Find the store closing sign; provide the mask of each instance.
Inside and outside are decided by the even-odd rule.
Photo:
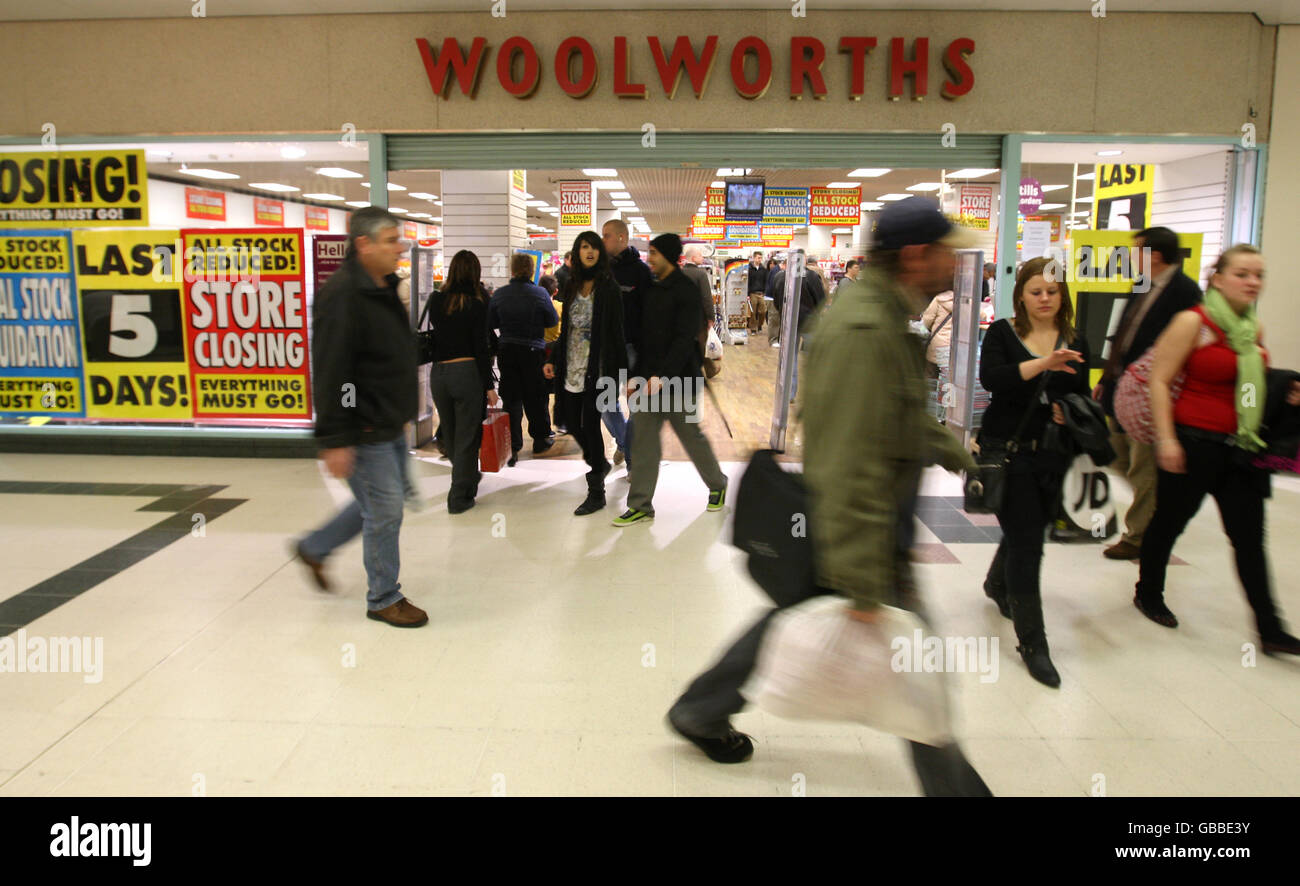
[[[807,93],[821,100],[829,95],[826,69],[836,51],[848,57],[848,65],[833,65],[848,98],[859,101],[866,94],[869,64],[888,68],[877,75],[876,83],[888,76],[887,99],[901,99],[910,79],[914,98],[927,97],[932,57],[928,38],[889,37],[887,52],[873,53],[879,40],[872,36],[843,36],[830,46],[814,36],[792,36],[788,49],[788,97],[799,100]],[[734,89],[743,99],[760,99],[770,90],[775,70],[772,47],[759,36],[745,36],[724,50],[716,34],[700,38],[677,36],[669,48],[657,35],[645,37],[650,62],[666,97],[673,100],[684,80],[697,100],[705,95],[715,65],[724,57]],[[495,70],[498,83],[508,95],[527,100],[539,90],[543,75],[543,52],[547,52],[555,83],[562,92],[576,99],[587,98],[597,87],[601,65],[594,45],[582,36],[568,36],[553,48],[541,50],[528,38],[514,35],[497,46]],[[466,50],[455,37],[445,37],[437,48],[425,37],[415,40],[432,92],[442,100],[450,96],[453,79],[464,97],[476,98],[490,50],[486,37],[474,37]],[[644,99],[650,95],[646,82],[637,82],[636,70],[649,71],[644,58],[638,62],[632,48],[641,42],[616,35],[612,47],[613,93],[617,98]],[[948,77],[939,91],[943,98],[956,99],[970,92],[976,78],[966,59],[975,52],[975,41],[964,37],[949,41],[939,60]]]
[[[561,182],[559,186],[561,226],[592,228],[592,190],[590,182]]]
[[[144,150],[96,151],[65,150],[54,152],[24,152],[0,153],[0,224],[15,226],[47,226],[64,223],[86,226],[115,225],[148,226],[148,194]]]
[[[190,358],[195,421],[252,420],[305,424],[312,418],[304,288],[303,242],[301,229],[183,230]]]
[[[993,185],[962,185],[960,191],[958,220],[961,225],[978,230],[989,230],[993,203]]]
[[[192,418],[191,393],[186,344],[187,339],[181,288],[175,267],[179,230],[141,231],[78,231],[73,236],[82,321],[87,398],[86,417],[107,419],[183,421]]]
[[[861,188],[827,188],[811,187],[809,218],[809,223],[816,225],[855,225],[859,223],[861,215]]]
[[[79,324],[72,269],[70,236],[67,231],[0,231],[0,416],[82,417],[84,413],[81,348],[78,338]]]

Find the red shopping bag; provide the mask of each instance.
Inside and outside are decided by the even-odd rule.
[[[511,443],[509,417],[503,410],[489,407],[487,417],[482,424],[482,436],[480,448],[480,471],[485,472],[499,472],[509,459],[511,454]]]

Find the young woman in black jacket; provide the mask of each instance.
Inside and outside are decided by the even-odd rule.
[[[606,506],[604,479],[611,469],[605,457],[605,444],[601,429],[601,414],[609,397],[617,398],[620,390],[620,371],[627,368],[621,288],[613,275],[603,241],[595,231],[584,231],[573,241],[571,273],[563,287],[560,336],[553,345],[551,361],[542,368],[547,379],[555,379],[558,410],[568,430],[580,444],[587,466],[588,495],[574,513],[579,516],[595,513]]]
[[[492,372],[491,333],[488,322],[488,297],[480,282],[481,267],[477,256],[467,249],[455,253],[448,270],[446,284],[432,295],[429,316],[435,335],[434,356],[430,371],[431,394],[439,416],[442,439],[450,454],[452,476],[448,499],[448,513],[459,514],[474,506],[480,478],[479,460],[482,426],[487,404],[495,405],[498,401]]]
[[[1073,307],[1059,265],[1046,258],[1026,262],[1018,273],[1013,296],[1014,320],[999,320],[989,328],[982,345],[980,382],[992,394],[978,439],[982,452],[1009,441],[1028,413],[1018,452],[1007,469],[1004,500],[997,517],[1004,534],[985,581],[985,593],[995,601],[1004,616],[1012,617],[1019,643],[1017,647],[1034,679],[1055,688],[1061,680],[1051,661],[1045,634],[1040,587],[1040,576],[1045,529],[1057,513],[1063,477],[1070,464],[1064,456],[1037,449],[1049,421],[1065,423],[1059,400],[1071,392],[1089,397],[1088,344],[1073,328]],[[1049,373],[1041,394],[1039,388],[1044,371]]]

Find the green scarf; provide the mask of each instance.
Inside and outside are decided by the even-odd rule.
[[[1228,344],[1238,355],[1236,407],[1238,426],[1234,443],[1239,447],[1255,453],[1267,446],[1257,433],[1261,425],[1267,390],[1266,370],[1262,354],[1258,345],[1259,325],[1255,306],[1251,305],[1242,315],[1235,312],[1220,291],[1210,288],[1205,292],[1204,305],[1206,315],[1224,332]]]

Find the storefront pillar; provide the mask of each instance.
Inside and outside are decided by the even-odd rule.
[[[1022,136],[1012,134],[1003,137],[1000,195],[995,287],[995,315],[998,319],[1013,316],[1012,296],[1015,284],[1016,265],[1018,260],[1016,215],[1019,208],[1019,183],[1021,176],[1021,158]],[[986,262],[993,260],[991,256],[985,256]]]
[[[498,286],[509,282],[509,259],[515,250],[530,248],[526,230],[526,207],[523,187],[515,184],[512,170],[488,171],[447,171],[442,172],[444,265],[449,267],[453,256],[460,250],[469,250],[477,256],[481,265],[483,283]]]

